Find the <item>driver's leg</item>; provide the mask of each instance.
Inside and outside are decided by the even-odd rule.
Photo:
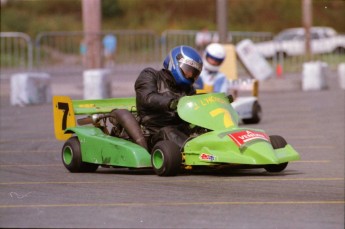
[[[173,142],[179,146],[181,148],[183,147],[185,142],[188,138],[188,135],[181,131],[178,126],[168,126],[160,129],[157,133],[152,136],[151,141],[152,145],[154,145],[159,141],[165,140],[169,140]]]

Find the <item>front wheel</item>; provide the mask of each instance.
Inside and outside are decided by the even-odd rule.
[[[162,141],[160,141],[153,147],[151,155],[151,163],[155,173],[160,176],[173,176],[177,175],[180,169],[182,161],[182,156],[179,148],[178,145],[173,142],[166,140]]]
[[[62,160],[65,167],[71,172],[93,172],[97,170],[98,166],[97,164],[87,163],[82,161],[82,156],[80,147],[80,143],[77,137],[75,136],[70,138],[65,142],[65,143],[62,149]]]
[[[270,135],[270,140],[273,147],[273,149],[277,149],[284,148],[287,144],[286,140],[282,137],[278,135],[272,135],[271,137]],[[271,172],[280,172],[284,170],[287,167],[288,163],[289,162],[284,162],[286,163],[276,164],[278,165],[271,164],[273,165],[267,165],[265,168],[266,171]]]
[[[244,124],[255,124],[259,123],[262,118],[262,112],[261,105],[257,102],[259,101],[255,101],[253,104],[252,109],[252,117],[247,119],[244,119],[242,120]]]

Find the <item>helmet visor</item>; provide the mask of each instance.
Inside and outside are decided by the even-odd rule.
[[[196,62],[192,60],[181,58],[179,61],[179,67],[185,78],[193,81],[194,82],[199,76],[202,68],[202,64]]]
[[[206,61],[210,64],[214,66],[220,66],[222,63],[224,59],[222,59],[216,58],[212,56],[207,54],[206,57]]]
[[[182,72],[184,77],[187,79],[192,80],[193,82],[199,77],[200,73],[201,72],[197,69],[189,65],[185,64],[181,63],[183,64],[179,64],[181,65],[179,66]]]

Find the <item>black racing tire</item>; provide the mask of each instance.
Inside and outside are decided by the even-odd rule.
[[[82,161],[82,156],[80,147],[80,143],[77,137],[73,136],[67,140],[63,146],[62,151],[62,161],[64,165],[69,171],[73,173],[84,172],[92,172],[96,171],[99,165],[97,164],[87,163]]]
[[[180,169],[182,161],[182,156],[179,148],[178,145],[171,141],[165,140],[164,141],[160,141],[156,143],[152,150],[151,157],[151,163],[155,173],[159,176],[173,176],[177,175]]]
[[[262,118],[262,110],[261,106],[258,101],[256,101],[253,103],[252,112],[252,118],[244,119],[242,120],[244,124],[256,124],[260,122]]]
[[[287,144],[286,140],[282,137],[278,135],[271,135],[270,138],[271,143],[274,149],[284,148]],[[266,171],[271,172],[280,172],[284,170],[287,167],[288,163],[289,162],[284,162],[286,163],[276,164],[278,165],[271,164],[273,165],[267,165],[265,168]]]

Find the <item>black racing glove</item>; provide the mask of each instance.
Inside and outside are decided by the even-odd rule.
[[[227,96],[229,103],[232,103],[234,100],[233,96],[230,94]]]
[[[172,110],[176,110],[177,108],[178,103],[178,99],[172,99],[169,104],[169,109]]]

